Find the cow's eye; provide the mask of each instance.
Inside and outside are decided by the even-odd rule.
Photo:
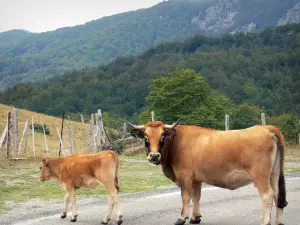
[[[161,137],[161,142],[165,141],[165,136],[163,134]]]
[[[149,139],[146,135],[145,138],[145,143],[149,143]]]
[[[41,170],[42,168],[40,165],[39,169]]]

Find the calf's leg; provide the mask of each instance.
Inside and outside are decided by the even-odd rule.
[[[68,192],[66,193],[65,193],[63,206],[62,208],[61,217],[62,219],[66,218],[67,214],[68,207],[70,200]]]
[[[76,222],[77,220],[78,215],[77,213],[76,196],[75,190],[73,185],[71,184],[64,184],[64,188],[67,193],[66,193],[68,196],[72,206],[72,216],[70,222]]]
[[[104,185],[108,192],[109,196],[108,195],[109,200],[108,205],[108,209],[107,213],[102,222],[102,224],[107,224],[108,222],[111,218],[111,216],[113,209],[115,209],[117,218],[116,221],[118,225],[122,224],[123,220],[123,216],[121,215],[120,204],[118,193],[116,187],[115,189],[114,181],[112,178],[111,181],[105,183]]]

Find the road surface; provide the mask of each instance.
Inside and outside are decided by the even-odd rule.
[[[205,185],[202,190],[201,205],[201,211],[203,218],[201,224],[208,225],[259,225],[261,220],[262,212],[262,205],[256,188],[251,184],[245,187],[232,191]],[[172,225],[179,216],[181,209],[181,202],[180,193],[178,188],[172,188],[166,190],[127,195],[121,195],[121,204],[124,217],[124,225],[128,224],[133,225]],[[63,225],[69,225],[74,223],[69,222],[71,216],[71,212],[68,213],[67,219],[60,219],[60,210],[61,204],[56,203],[48,204],[44,204],[42,208],[38,208],[16,209],[7,214],[0,214],[0,224],[4,225],[8,224],[21,225],[54,225],[58,224]],[[287,225],[300,225],[300,174],[288,174],[286,177],[288,206],[284,212],[284,223]],[[107,204],[106,206],[107,198],[99,199],[78,199],[78,220],[75,224],[80,225],[99,225],[106,212]],[[108,224],[116,224],[114,219]],[[274,209],[271,220],[274,221]],[[192,209],[192,202],[189,208]]]

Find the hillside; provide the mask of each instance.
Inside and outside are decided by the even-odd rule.
[[[0,89],[22,82],[41,81],[74,69],[91,68],[111,61],[120,56],[134,55],[163,42],[175,40],[182,40],[196,33],[217,36],[229,32],[240,32],[257,31],[270,26],[276,26],[281,20],[286,24],[295,20],[297,10],[293,8],[300,0],[252,0],[248,1],[242,0],[169,0],[156,5],[150,8],[119,14],[97,20],[75,27],[59,29],[55,31],[37,34],[33,34],[21,32],[16,38],[15,32],[7,32],[4,36],[13,34],[14,38],[10,41],[0,36]]]
[[[43,119],[46,126],[49,127],[50,133],[51,134],[47,135],[48,147],[51,155],[57,157],[59,148],[59,138],[57,133],[56,126],[60,131],[61,125],[61,118],[45,115],[44,114]],[[19,120],[18,118],[19,127],[18,125],[19,143],[27,119],[31,123],[32,116],[35,123],[42,124],[42,115],[38,113],[21,109],[19,109],[18,114]],[[75,142],[76,146],[79,152],[83,153],[83,152],[87,153],[88,151],[86,142],[85,135],[83,128],[82,123],[72,121],[73,135]],[[35,142],[36,156],[45,156],[45,143],[43,134],[35,132]],[[6,105],[0,104],[0,133],[2,133],[6,124],[8,112],[12,111],[13,107]],[[32,144],[32,133],[30,128],[29,130],[28,142],[27,149],[27,154],[24,153],[24,146],[25,140],[23,140],[23,145],[19,156],[27,157],[32,156],[33,151]],[[65,128],[63,134],[63,143],[64,149],[68,149],[68,141],[67,136],[68,136],[66,127],[67,121],[65,123]],[[74,151],[74,144],[73,149]],[[0,158],[1,158],[1,153]]]
[[[157,46],[136,57],[122,57],[109,64],[90,71],[73,71],[61,77],[55,77],[43,83],[25,84],[19,84],[0,94],[0,102],[54,115],[60,115],[62,109],[74,113],[89,113],[94,112],[99,108],[106,112],[111,112],[123,117],[136,117],[146,106],[145,98],[148,94],[148,87],[152,79],[162,76],[178,68],[190,68],[195,70],[206,78],[210,86],[219,92],[226,95],[236,104],[247,103],[265,108],[266,112],[270,115],[278,115],[284,113],[300,114],[300,25],[295,24],[279,27],[273,30],[269,29],[257,34],[246,34],[226,35],[221,38],[210,38],[198,35],[183,42],[174,42]]]

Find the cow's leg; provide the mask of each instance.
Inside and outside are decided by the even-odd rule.
[[[273,170],[271,174],[271,184],[274,194],[274,200],[276,207],[276,218],[275,225],[282,225],[283,208],[279,208],[277,205],[278,201],[279,188],[278,187],[280,172],[280,154],[277,154],[276,160],[274,165]]]
[[[117,218],[116,220],[118,225],[122,224],[123,220],[123,216],[121,214],[120,207],[120,203],[118,193],[116,188],[115,188],[113,179],[110,181],[105,183],[104,185],[108,192],[109,196],[108,209],[107,213],[102,222],[102,224],[107,224],[108,222],[111,218],[111,216],[113,209],[115,209]]]
[[[61,216],[62,219],[66,218],[67,214],[68,207],[70,200],[69,194],[70,193],[66,192],[64,197],[64,201],[62,209]]]
[[[201,190],[202,182],[196,182],[198,183],[193,183],[192,190],[192,200],[194,205],[193,208],[193,212],[192,217],[189,222],[191,224],[200,224],[201,220],[200,208],[200,204]]]
[[[270,178],[266,178],[265,180],[256,181],[257,187],[261,197],[263,205],[263,209],[264,211],[262,221],[262,225],[270,225],[271,218],[271,214],[273,202],[273,199],[274,193],[270,183]]]
[[[189,203],[191,198],[192,186],[192,180],[190,179],[187,179],[177,182],[177,185],[181,188],[182,206],[181,216],[179,218],[175,223],[175,225],[183,225],[188,218],[189,214]]]

